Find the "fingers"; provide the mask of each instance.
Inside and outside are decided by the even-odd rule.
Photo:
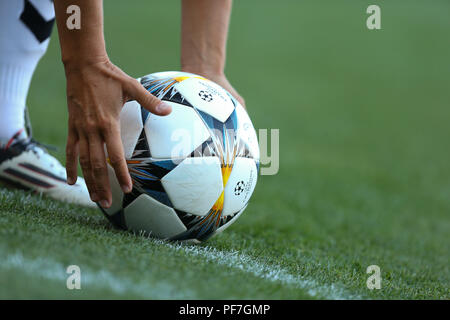
[[[124,193],[129,193],[132,189],[132,183],[131,179],[125,159],[124,153],[119,130],[117,126],[105,135],[106,144],[108,155],[109,162],[114,170],[119,183]]]
[[[112,201],[112,195],[109,180],[104,144],[106,143],[108,154],[109,162],[114,169],[118,180],[124,193],[129,193],[132,189],[132,184],[125,159],[123,149],[121,142],[120,133],[117,125],[103,134],[101,130],[96,130],[88,131],[88,133],[80,132],[80,138],[78,142],[79,150],[79,160],[89,192],[92,201],[99,202],[100,206],[104,208],[110,208]],[[76,159],[75,161],[75,169],[76,167]],[[102,138],[105,137],[105,141]]]
[[[70,186],[76,183],[78,176],[77,172],[78,152],[78,136],[74,130],[69,130],[67,141],[66,150],[66,165],[67,181]]]
[[[96,129],[92,127],[85,132],[83,131],[79,133],[79,160],[92,201],[97,202],[104,208],[110,208],[112,201],[112,196],[109,179],[104,144],[106,144],[108,154],[109,162],[114,169],[118,180],[124,193],[129,193],[132,189],[132,184],[125,159],[120,134],[118,123],[108,126],[103,126]]]
[[[245,110],[246,109],[246,105],[245,101],[240,95],[236,93],[235,97],[242,106],[242,108],[243,106]]]
[[[109,208],[112,201],[112,197],[110,187],[105,154],[103,144],[103,140],[97,132],[93,134],[89,135],[89,153],[90,163],[91,177],[92,177],[95,190],[95,193],[99,200],[97,200],[103,208]]]
[[[157,115],[164,116],[170,114],[173,108],[168,104],[162,101],[154,96],[149,92],[136,80],[131,78],[127,88],[126,87],[127,91],[132,98],[139,102],[140,105],[152,113]]]
[[[91,168],[91,164],[89,150],[89,144],[86,136],[81,134],[79,136],[79,159],[80,165],[82,169],[84,178],[90,195],[92,201],[97,202],[101,200],[97,194],[95,182],[92,173]]]
[[[231,85],[227,82],[227,87],[225,87],[234,98],[246,109],[246,106],[245,101]]]
[[[246,103],[243,97],[239,95],[236,91],[235,89],[235,93],[234,95],[235,97],[244,108],[246,108]]]
[[[67,167],[68,183],[75,183],[77,175],[76,171],[78,157],[81,166],[91,199],[105,208],[111,207],[112,197],[104,146],[106,143],[111,165],[114,169],[120,184],[124,192],[130,192],[133,187],[124,156],[119,129],[119,116],[124,100],[129,97],[136,100],[151,112],[160,115],[165,115],[171,113],[171,108],[149,93],[138,81],[133,79],[108,61],[104,63],[91,64],[83,66],[82,72],[66,72],[67,80],[67,97],[69,113],[69,134],[66,152],[67,156]]]

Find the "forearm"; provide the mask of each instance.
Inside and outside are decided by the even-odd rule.
[[[66,67],[72,64],[88,63],[95,62],[107,59],[103,30],[103,0],[55,0],[54,3],[56,19],[61,49],[62,60]],[[80,29],[69,29],[66,24],[69,15],[66,11],[69,6],[74,4],[80,7],[80,18],[81,24]]]
[[[181,45],[181,66],[183,70],[201,74],[224,74],[226,52],[226,44],[228,32],[229,20],[231,12],[232,0],[182,0],[182,22]]]

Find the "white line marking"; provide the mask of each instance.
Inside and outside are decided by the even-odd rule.
[[[193,245],[170,243],[161,240],[149,239],[157,244],[165,246],[177,251],[186,253],[190,255],[200,257],[205,260],[239,270],[265,280],[304,290],[312,297],[338,300],[353,299],[363,299],[359,296],[352,294],[343,288],[333,284],[329,285],[323,285],[314,280],[290,273],[287,269],[277,264],[268,264],[250,256],[236,251],[221,251],[208,246],[204,247]],[[90,286],[97,287],[106,287],[118,294],[132,293],[141,297],[151,299],[195,299],[195,292],[188,290],[181,290],[166,281],[160,281],[147,285],[143,283],[136,283],[127,279],[119,278],[107,271],[94,271],[81,265],[81,290]],[[65,288],[68,275],[65,271],[67,266],[53,260],[40,258],[36,259],[25,258],[20,252],[7,255],[0,263],[0,268],[7,269],[20,269],[34,276],[39,276],[51,280],[61,281],[61,287]]]
[[[189,254],[200,257],[208,261],[212,262],[242,271],[253,275],[259,278],[274,282],[282,283],[283,285],[292,286],[306,291],[311,297],[340,300],[353,299],[362,299],[360,296],[352,294],[343,288],[333,284],[329,285],[320,284],[315,280],[292,274],[286,269],[279,265],[275,264],[268,264],[258,260],[248,255],[234,251],[227,252],[218,250],[209,246],[201,247],[193,245],[175,244],[157,240],[153,241],[167,246],[177,251],[182,251]]]
[[[123,295],[132,294],[148,299],[191,299],[196,296],[193,292],[186,290],[180,291],[180,289],[165,281],[152,282],[151,284],[137,283],[128,279],[120,278],[107,271],[94,271],[81,265],[81,290],[89,290],[89,287],[100,288],[107,288],[117,294]],[[60,281],[62,290],[68,290],[66,287],[66,281],[69,274],[66,273],[67,266],[53,260],[40,258],[34,259],[30,259],[23,256],[19,251],[15,253],[7,255],[0,263],[0,269],[19,269],[35,277],[40,277],[49,280]]]

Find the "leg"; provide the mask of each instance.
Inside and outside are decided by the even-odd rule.
[[[24,129],[26,98],[33,73],[40,59],[44,54],[47,48],[54,20],[53,2],[49,0],[0,0],[0,181],[9,186],[26,189],[52,197],[59,200],[90,206],[96,206],[91,200],[83,179],[79,178],[77,184],[72,186],[67,184],[65,168],[52,156],[29,136]]]
[[[54,12],[52,0],[0,0],[0,143],[7,141],[19,130],[24,128],[24,113],[27,95],[32,76],[39,60],[44,54],[48,46],[50,34],[54,20]]]

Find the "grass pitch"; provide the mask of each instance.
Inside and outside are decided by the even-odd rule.
[[[249,111],[256,128],[280,128],[280,171],[276,176],[261,176],[249,207],[239,220],[223,234],[202,245],[179,245],[145,238],[112,229],[98,210],[90,210],[15,191],[0,189],[0,298],[175,298],[350,299],[449,299],[450,170],[449,128],[450,110],[450,86],[449,3],[445,1],[378,1],[382,14],[382,30],[369,31],[365,25],[367,1],[259,1],[235,1],[230,33],[227,68],[229,79],[246,99]],[[106,1],[105,6],[106,41],[111,60],[135,77],[158,71],[179,69],[179,2],[134,2]],[[38,66],[28,100],[36,139],[62,147],[57,157],[63,161],[66,132],[65,81],[55,32],[47,54]],[[81,267],[81,290],[67,290],[65,268],[74,264]],[[366,268],[370,265],[381,267],[381,290],[368,290]]]

